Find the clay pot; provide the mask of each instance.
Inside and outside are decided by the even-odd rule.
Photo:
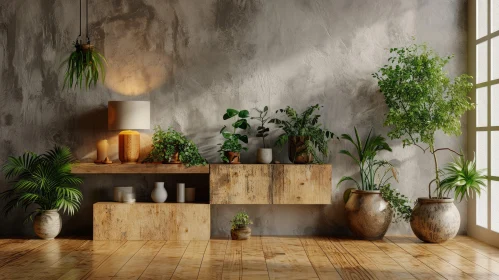
[[[227,151],[223,153],[225,154],[225,155],[228,159],[230,164],[240,164],[240,153],[238,152],[229,152]]]
[[[179,153],[178,151],[174,153],[172,157],[168,163],[173,164],[180,164],[181,162],[179,158]]]
[[[437,199],[435,198],[418,198],[416,205],[413,210],[410,220],[410,224],[413,232],[421,241],[432,243],[441,243],[453,238],[457,235],[460,225],[460,215],[458,210],[454,203],[454,199],[448,198]]]
[[[305,142],[310,138],[306,136],[291,136],[288,140],[288,155],[289,159],[292,163],[299,164],[307,164],[312,163],[314,159],[312,154],[304,152],[306,149]]]
[[[270,148],[259,148],[257,151],[257,163],[266,164],[268,164],[272,162],[272,149]]]
[[[232,229],[231,232],[231,236],[232,240],[246,240],[250,238],[251,236],[251,228],[247,227],[244,227],[236,229]]]
[[[83,52],[93,51],[94,50],[94,46],[90,44],[81,44],[80,47]]]
[[[38,237],[42,239],[49,240],[53,239],[60,233],[62,226],[62,221],[57,209],[51,210],[45,210],[41,212],[35,216],[33,225],[34,231]]]
[[[382,239],[391,224],[393,212],[388,202],[383,199],[380,191],[370,191],[352,190],[349,198],[345,206],[345,210],[348,226],[351,232],[358,238],[369,240],[373,240]]]

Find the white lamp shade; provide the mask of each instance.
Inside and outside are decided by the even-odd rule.
[[[123,130],[146,129],[150,129],[150,101],[108,101],[108,130]]]

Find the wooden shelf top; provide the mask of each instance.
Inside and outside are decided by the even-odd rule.
[[[119,204],[128,205],[194,205],[192,204],[199,205],[210,205],[210,203],[208,202],[187,202],[183,203],[175,202],[165,202],[161,203],[149,202],[143,202],[127,203],[110,201],[107,201],[103,202],[97,202],[93,204],[102,205],[115,205]]]
[[[80,163],[72,164],[72,173],[77,174],[209,174],[209,165],[187,167],[182,164],[143,164],[139,163],[135,164],[122,164],[118,163],[108,164]]]

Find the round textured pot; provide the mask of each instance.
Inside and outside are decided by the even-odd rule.
[[[292,163],[299,164],[305,164],[312,163],[314,159],[312,154],[308,153],[305,152],[306,148],[305,142],[310,138],[306,136],[291,136],[288,140],[288,155],[289,159]]]
[[[57,209],[51,210],[45,210],[41,212],[35,216],[33,225],[34,231],[38,237],[42,239],[49,240],[53,239],[60,233],[62,226],[62,221]]]
[[[247,227],[244,227],[236,229],[231,229],[231,236],[232,240],[246,240],[250,238],[251,234],[251,228]]]
[[[460,225],[460,215],[458,210],[454,203],[454,199],[448,198],[436,199],[438,198],[418,198],[416,205],[413,210],[410,220],[410,224],[413,232],[421,241],[432,243],[441,243],[453,238],[457,235]]]
[[[348,227],[356,237],[368,240],[373,240],[382,239],[388,229],[392,220],[392,216],[393,212],[388,202],[383,199],[380,191],[370,191],[352,190],[349,199],[345,205],[345,209]]]
[[[264,164],[268,164],[272,162],[272,149],[270,148],[259,148],[257,151],[257,163]]]
[[[229,152],[227,151],[223,153],[225,154],[225,155],[228,159],[230,164],[240,164],[240,153],[238,152]]]

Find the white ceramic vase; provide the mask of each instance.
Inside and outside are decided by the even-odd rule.
[[[62,228],[62,221],[57,209],[51,210],[45,210],[41,212],[35,216],[33,225],[34,231],[38,237],[42,239],[49,240],[54,239],[60,232]]]
[[[185,201],[185,184],[183,183],[178,183],[177,186],[177,202],[180,203],[184,203]]]
[[[164,186],[164,182],[155,182],[153,192],[152,190],[151,196],[152,200],[157,203],[162,203],[166,201],[167,197],[167,192]]]
[[[257,163],[266,164],[268,164],[272,162],[272,149],[270,148],[259,148],[257,151]]]

